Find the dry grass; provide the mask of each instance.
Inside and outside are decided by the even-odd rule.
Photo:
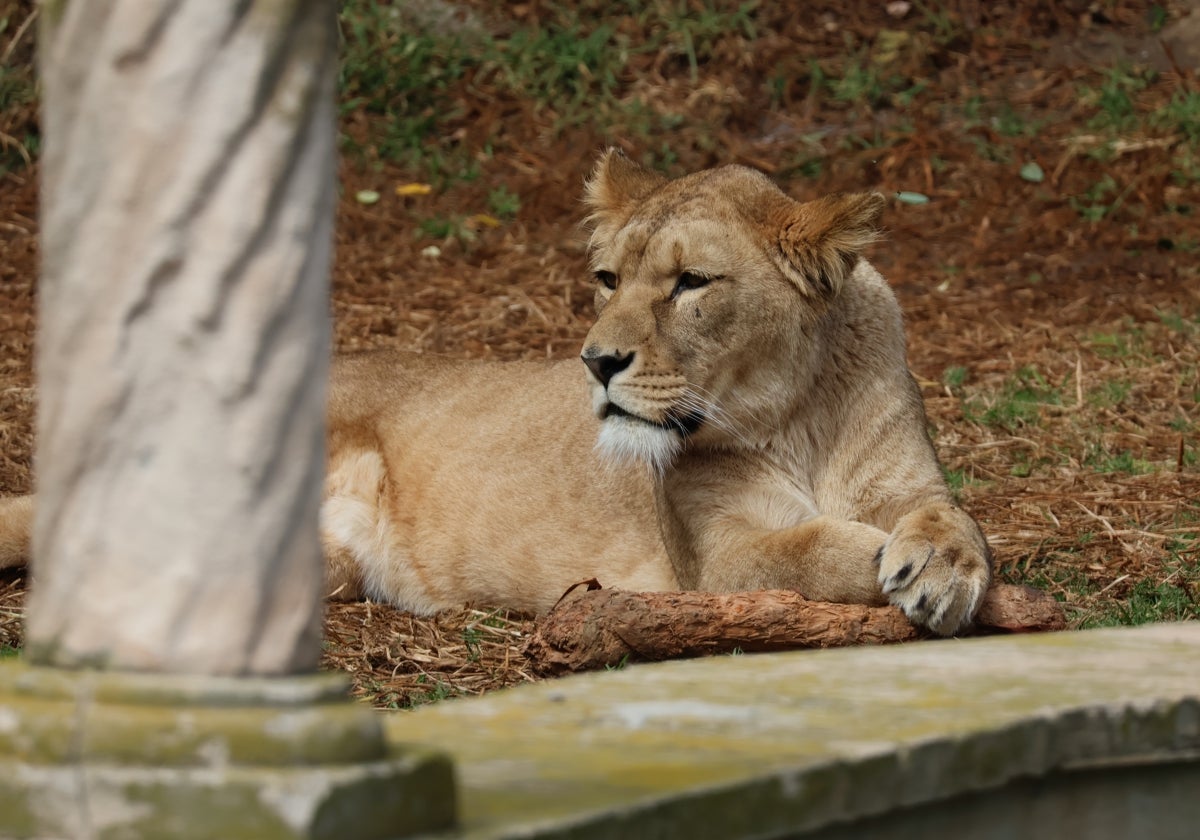
[[[532,618],[501,610],[468,609],[446,613],[430,619],[420,619],[384,605],[370,604],[330,604],[326,616],[326,638],[321,667],[348,673],[355,684],[356,693],[385,708],[408,708],[449,697],[477,694],[536,678],[527,670],[521,648],[533,625]]]
[[[11,650],[19,647],[22,637],[25,593],[26,589],[23,574],[8,572],[0,572],[0,635],[0,655],[7,649]]]

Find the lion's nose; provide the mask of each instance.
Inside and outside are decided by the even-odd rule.
[[[618,353],[612,354],[604,354],[597,350],[589,349],[583,353],[581,357],[584,363],[603,387],[607,387],[611,379],[618,373],[628,368],[633,361],[634,353],[623,355]]]

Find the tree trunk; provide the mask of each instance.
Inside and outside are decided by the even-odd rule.
[[[839,604],[807,600],[793,591],[774,590],[720,594],[697,592],[638,593],[598,589],[566,598],[539,622],[525,650],[536,672],[550,674],[593,669],[633,661],[650,661],[744,651],[759,652],[910,641],[929,636],[915,628],[898,608]],[[1065,629],[1062,607],[1050,596],[1032,588],[997,584],[988,590],[975,623],[981,632],[1022,632]]]
[[[323,419],[329,336],[327,304],[334,191],[335,6],[327,0],[282,0],[278,2],[106,0],[43,5],[41,64],[44,100],[42,247],[37,373],[40,392],[32,593],[27,632],[29,659],[45,664],[211,674],[280,674],[314,669],[319,654],[321,567],[317,525],[323,457]]]

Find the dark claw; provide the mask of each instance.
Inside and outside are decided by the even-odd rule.
[[[902,582],[908,577],[912,570],[912,564],[908,563],[899,570],[894,577],[895,582]]]

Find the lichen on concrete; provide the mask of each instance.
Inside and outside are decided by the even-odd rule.
[[[447,749],[460,767],[464,837],[731,837],[797,833],[980,791],[996,791],[1017,780],[1134,761],[1156,764],[1196,761],[1200,744],[1200,625],[1188,624],[1031,636],[926,642],[896,647],[816,651],[665,663],[558,680],[388,717],[391,738]]]
[[[195,838],[283,838],[392,837],[449,826],[455,818],[454,770],[445,756],[427,749],[401,749],[384,740],[378,712],[348,699],[345,679],[331,674],[255,680],[64,670],[0,662],[0,837]]]

